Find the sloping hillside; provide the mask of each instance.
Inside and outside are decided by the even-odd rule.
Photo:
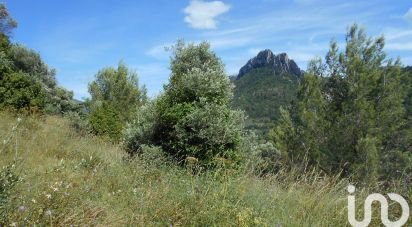
[[[319,176],[313,173],[301,177],[291,173],[260,179],[256,177],[247,170],[232,172],[224,170],[194,175],[190,171],[167,162],[156,148],[148,148],[141,158],[128,159],[122,149],[99,138],[89,136],[81,137],[69,127],[69,122],[59,117],[23,118],[19,124],[14,116],[3,112],[0,116],[0,137],[7,142],[0,144],[0,183],[0,225],[9,226],[55,225],[62,226],[79,225],[128,226],[278,226],[346,226],[345,191],[346,183],[327,178],[320,181]]]

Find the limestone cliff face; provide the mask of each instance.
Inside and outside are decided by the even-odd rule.
[[[272,50],[267,49],[259,52],[257,56],[249,60],[239,71],[237,78],[238,79],[252,70],[256,68],[264,67],[268,67],[272,69],[276,74],[285,73],[289,74],[294,75],[299,78],[303,77],[303,72],[294,61],[295,60],[290,59],[286,53],[281,53],[277,55],[273,54]]]

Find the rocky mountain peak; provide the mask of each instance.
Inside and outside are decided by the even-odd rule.
[[[273,54],[272,50],[266,49],[259,52],[256,57],[249,60],[239,71],[237,79],[241,78],[245,74],[256,68],[264,67],[268,67],[272,68],[275,73],[288,73],[296,76],[300,79],[303,75],[302,70],[298,67],[294,60],[290,59],[286,53],[281,53],[277,55]]]

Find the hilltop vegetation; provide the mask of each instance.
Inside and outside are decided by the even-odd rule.
[[[286,72],[278,74],[268,67],[262,67],[253,69],[241,78],[234,81],[235,88],[234,92],[233,107],[244,110],[247,115],[246,126],[247,129],[254,130],[262,136],[266,135],[270,129],[274,127],[280,115],[279,110],[280,106],[287,106],[296,100],[296,92],[298,85],[298,78]]]
[[[405,87],[406,93],[407,91],[406,97],[404,102],[406,111],[406,115],[412,117],[412,91],[411,87],[412,83],[412,66],[411,66],[404,68],[403,76],[401,79],[401,84]]]
[[[30,111],[34,112],[41,111],[50,114],[60,114],[71,111],[78,111],[81,107],[78,101],[73,100],[73,92],[67,90],[58,86],[55,76],[57,71],[50,69],[37,52],[22,45],[12,43],[9,36],[14,28],[17,26],[17,22],[11,17],[3,4],[0,4],[0,108],[5,108],[17,111]]]
[[[236,90],[226,74],[223,63],[206,42],[196,44],[179,41],[173,46],[170,61],[171,75],[161,94],[152,100],[146,96],[146,89],[138,83],[138,75],[121,61],[117,67],[106,67],[96,73],[95,78],[89,85],[90,98],[80,105],[73,98],[73,94],[57,85],[55,71],[49,68],[35,51],[11,42],[9,34],[16,24],[0,3],[0,62],[0,158],[0,226],[52,225],[185,226],[347,226],[346,188],[350,181],[358,187],[357,196],[363,198],[370,192],[397,192],[411,202],[412,164],[411,74],[409,69],[403,69],[400,61],[385,58],[383,37],[371,38],[356,25],[351,26],[346,37],[346,45],[342,51],[333,41],[324,61],[314,58],[305,74],[284,54],[273,56],[268,52],[262,68],[256,69],[247,66],[241,77],[235,80]],[[245,113],[239,109],[242,105],[250,116],[249,128],[271,131],[258,138],[253,131],[245,129]],[[395,205],[389,215],[392,220],[399,216],[401,210]],[[261,65],[262,61],[253,58],[249,63]],[[380,219],[374,219],[372,225],[379,225]]]
[[[401,85],[400,81],[403,76],[400,60],[386,59],[383,37],[371,38],[367,37],[365,31],[354,24],[348,31],[346,38],[346,47],[341,51],[338,47],[336,42],[332,42],[324,64],[320,59],[312,61],[302,83],[299,87],[296,104],[287,111],[282,112],[281,123],[273,130],[272,134],[276,147],[285,153],[290,161],[299,163],[307,160],[329,173],[342,173],[346,176],[352,176],[355,181],[367,184],[373,184],[379,181],[390,182],[397,182],[407,189],[412,181],[412,132],[410,117],[405,110],[406,93],[412,89],[412,84]]]

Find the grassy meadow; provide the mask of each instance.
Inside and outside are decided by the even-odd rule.
[[[0,137],[5,139],[1,145],[2,191],[4,199],[0,205],[1,222],[13,226],[45,225],[56,226],[217,226],[347,226],[346,193],[346,183],[332,178],[324,178],[313,172],[301,177],[291,173],[259,178],[247,167],[235,171],[222,168],[218,170],[193,174],[191,170],[176,166],[163,157],[156,148],[149,148],[141,157],[129,158],[119,145],[114,145],[99,137],[81,135],[70,127],[69,122],[60,117],[46,116],[22,118],[19,123],[17,117],[3,111],[0,115]]]

